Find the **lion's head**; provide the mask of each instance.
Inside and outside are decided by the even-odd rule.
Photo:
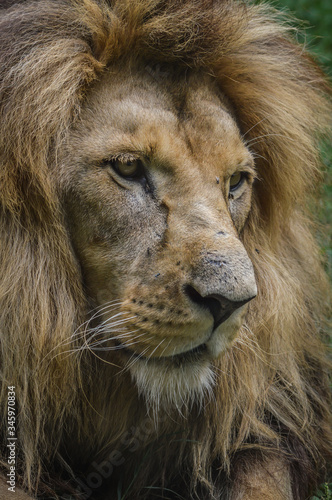
[[[189,393],[200,392],[212,382],[211,364],[232,342],[245,321],[246,304],[257,294],[253,266],[239,237],[250,212],[252,186],[255,175],[254,160],[242,137],[229,104],[211,77],[188,71],[179,75],[165,72],[152,76],[141,61],[118,68],[112,67],[89,92],[78,123],[70,134],[60,174],[60,191],[63,195],[66,217],[74,248],[82,267],[83,277],[89,299],[98,312],[97,327],[87,343],[93,347],[111,351],[110,358],[129,368],[141,391],[157,398],[165,392],[169,401],[179,398],[179,404]]]
[[[7,387],[15,386],[18,420],[17,477],[29,491],[47,496],[84,483],[92,492],[105,490],[105,498],[123,486],[131,498],[153,498],[140,489],[147,485],[211,499],[223,491],[233,499],[241,498],[241,488],[254,488],[248,463],[254,463],[256,478],[262,473],[262,487],[252,498],[269,498],[271,475],[278,481],[281,499],[304,498],[329,454],[327,363],[318,330],[328,292],[306,210],[309,191],[317,184],[318,136],[326,130],[330,113],[325,79],[267,7],[228,1],[157,1],[41,0],[9,3],[0,13],[1,111],[1,155],[0,324],[2,352],[2,404],[6,405]],[[114,457],[114,450],[124,455],[107,478],[102,472],[106,458]],[[138,430],[148,421],[151,425],[140,445],[136,447]],[[3,460],[5,465],[7,421],[3,420]],[[96,471],[103,477],[101,484],[88,481]],[[135,470],[142,459],[145,471]]]

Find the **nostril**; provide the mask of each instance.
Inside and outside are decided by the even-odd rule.
[[[232,301],[218,294],[213,294],[203,297],[195,288],[190,285],[186,285],[184,290],[186,294],[192,301],[201,306],[209,310],[212,315],[214,319],[214,330],[222,323],[227,320],[234,311],[245,304],[250,301],[253,297],[240,301]]]
[[[185,292],[190,299],[197,304],[202,306],[210,310],[211,313],[214,318],[219,314],[220,307],[220,303],[218,299],[217,299],[213,296],[204,297],[199,294],[196,289],[189,285],[188,284],[185,288]]]

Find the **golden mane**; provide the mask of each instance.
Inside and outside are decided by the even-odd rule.
[[[73,253],[57,191],[57,157],[69,128],[78,119],[88,88],[112,64],[125,56],[170,64],[180,68],[203,69],[213,75],[233,106],[238,126],[255,158],[259,179],[254,192],[253,208],[241,237],[255,269],[259,292],[248,313],[246,337],[241,335],[221,361],[215,400],[208,402],[204,412],[193,411],[177,423],[160,422],[160,435],[174,434],[174,452],[160,439],[155,454],[144,454],[144,472],[137,474],[134,492],[130,498],[138,498],[139,487],[159,485],[163,476],[176,482],[178,468],[186,464],[188,487],[209,492],[204,498],[214,498],[210,463],[218,459],[220,474],[230,475],[242,458],[260,450],[282,451],[292,470],[294,499],[304,499],[332,457],[332,447],[326,353],[320,339],[321,321],[329,306],[329,291],[313,236],[313,224],[307,209],[308,199],[320,181],[318,141],[329,125],[331,107],[328,98],[329,88],[323,74],[292,37],[292,30],[271,7],[227,0],[58,0],[29,0],[18,3],[7,1],[8,8],[0,9],[0,298],[2,445],[2,463],[6,474],[7,457],[7,386],[15,386],[17,410],[18,470],[21,484],[29,491],[45,496],[77,485],[69,480],[81,476],[95,457],[101,459],[105,442],[115,449],[121,436],[144,419],[144,411],[136,408],[133,392],[125,380],[114,387],[104,365],[97,359],[81,352],[73,334],[87,319],[87,306],[79,267]],[[80,451],[65,449],[68,435]],[[112,415],[106,425],[104,416],[111,411]]]

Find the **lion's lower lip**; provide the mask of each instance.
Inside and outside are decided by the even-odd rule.
[[[207,345],[204,343],[199,345],[192,349],[174,355],[168,356],[153,357],[146,356],[140,353],[137,353],[124,345],[120,343],[116,342],[117,347],[126,353],[134,357],[147,361],[153,360],[154,361],[159,361],[165,360],[172,361],[178,363],[183,363],[196,360],[203,354],[207,351]]]

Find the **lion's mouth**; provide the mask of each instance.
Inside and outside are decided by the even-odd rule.
[[[146,356],[140,353],[137,353],[124,345],[116,341],[117,348],[130,357],[139,359],[148,362],[152,360],[155,361],[170,361],[176,365],[181,365],[187,363],[191,363],[195,361],[198,361],[207,350],[207,345],[204,343],[201,344],[192,349],[174,355],[168,356],[153,357]]]

